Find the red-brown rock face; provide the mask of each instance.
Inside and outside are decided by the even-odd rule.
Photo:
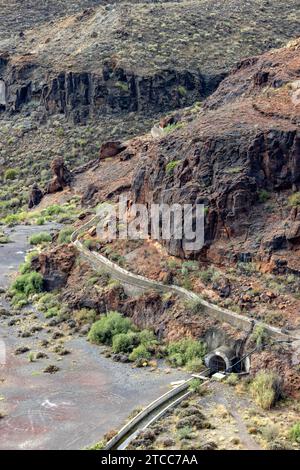
[[[288,47],[243,61],[231,75],[223,81],[219,88],[206,102],[203,110],[194,118],[184,118],[182,127],[151,143],[141,154],[141,159],[133,180],[133,200],[142,203],[203,203],[207,209],[205,232],[206,249],[215,241],[221,239],[247,238],[255,229],[257,234],[262,230],[262,238],[273,229],[281,231],[281,224],[285,218],[288,225],[292,222],[289,217],[290,208],[284,206],[280,216],[275,202],[273,209],[273,227],[266,223],[269,216],[262,203],[262,191],[269,198],[288,198],[292,193],[300,190],[300,103],[295,99],[300,77],[300,39]],[[170,253],[177,255],[182,254],[182,242],[167,243]],[[298,228],[294,226],[289,228],[293,241],[298,239]],[[175,162],[171,171],[169,162]]]
[[[42,274],[44,281],[45,289],[50,291],[55,289],[59,289],[65,285],[73,267],[76,259],[76,249],[71,245],[61,245],[47,252],[40,253],[38,257],[32,260],[32,268]]]
[[[47,192],[51,194],[56,192],[62,190],[70,184],[72,179],[72,176],[65,164],[63,158],[58,157],[53,160],[51,164],[51,170],[54,176],[48,185]]]

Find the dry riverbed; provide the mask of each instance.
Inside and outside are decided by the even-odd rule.
[[[144,406],[169,389],[170,383],[186,376],[183,372],[166,369],[161,363],[155,371],[148,368],[134,368],[129,364],[116,363],[102,355],[99,347],[88,343],[85,336],[72,333],[72,328],[63,329],[32,309],[25,309],[20,312],[11,311],[2,294],[0,298],[0,308],[8,310],[8,315],[0,315],[0,338],[6,345],[6,362],[0,366],[0,412],[3,416],[0,420],[0,449],[81,449],[98,441],[109,431],[120,428],[135,408]],[[16,227],[8,233],[12,243],[0,246],[0,260],[1,266],[0,287],[8,287],[10,275],[15,272],[29,247],[27,239],[29,235],[40,231],[40,227]]]

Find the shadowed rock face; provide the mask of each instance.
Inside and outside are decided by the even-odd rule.
[[[151,144],[143,153],[133,181],[133,195],[135,201],[149,204],[153,202],[166,203],[202,203],[207,207],[206,224],[206,249],[217,239],[233,239],[240,236],[246,236],[251,226],[267,220],[267,215],[259,204],[259,195],[262,190],[268,191],[270,197],[283,195],[284,191],[294,192],[300,189],[300,135],[299,131],[300,115],[299,105],[293,102],[294,84],[299,78],[300,64],[300,42],[296,41],[288,47],[245,61],[227,78],[223,81],[219,88],[207,101],[203,109],[192,122],[183,122],[182,128]],[[284,242],[282,246],[286,245],[286,235],[280,224],[286,216],[287,235],[297,241],[298,233],[297,227],[290,227],[296,216],[288,213],[287,208],[278,219],[272,220],[274,232],[278,230]],[[185,255],[181,242],[167,243],[169,250],[172,254]],[[166,171],[169,162],[177,162],[172,172]],[[270,236],[270,226],[264,228],[263,236]]]
[[[299,28],[297,20],[297,7],[292,0],[278,0],[272,3],[265,0],[251,0],[247,2],[236,0],[190,0],[182,2],[156,1],[130,1],[82,0],[78,2],[49,1],[46,5],[32,6],[33,2],[20,3],[19,8],[6,5],[0,14],[6,33],[2,42],[0,37],[0,79],[5,83],[6,95],[5,111],[18,112],[26,108],[37,108],[43,116],[62,112],[75,123],[101,117],[105,114],[140,112],[152,113],[161,112],[190,105],[212,93],[237,60],[281,45],[296,35]],[[15,34],[10,33],[11,23],[18,24],[19,28],[14,27]],[[257,77],[258,83],[266,77]]]
[[[38,205],[41,201],[44,195],[42,191],[38,186],[36,183],[35,183],[32,188],[29,197],[29,201],[28,205],[29,209],[30,209]]]

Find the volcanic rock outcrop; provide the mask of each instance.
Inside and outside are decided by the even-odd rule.
[[[110,141],[103,144],[102,145],[100,149],[100,159],[103,159],[113,157],[117,155],[126,149],[126,145],[125,145],[118,141],[114,142]]]
[[[49,184],[47,189],[47,193],[54,193],[58,191],[62,190],[68,186],[71,182],[72,176],[65,164],[63,158],[58,157],[53,160],[51,164],[51,170],[54,175],[53,179]]]
[[[300,80],[300,40],[290,42],[288,47],[242,61],[228,78],[223,81],[216,92],[206,102],[204,108],[195,118],[189,116],[182,121],[180,128],[143,147],[139,164],[133,180],[133,198],[135,202],[148,204],[159,203],[204,204],[206,213],[205,220],[205,245],[201,252],[207,254],[212,244],[224,240],[224,253],[231,251],[234,257],[236,247],[241,250],[240,256],[258,252],[260,247],[270,251],[287,248],[287,239],[299,247],[299,228],[297,224],[299,216],[298,192],[300,187],[300,105],[294,98]],[[184,241],[166,241],[170,253],[181,256],[189,256],[184,247]],[[239,244],[233,247],[228,246],[233,239]]]
[[[65,285],[75,263],[76,257],[76,249],[71,245],[61,245],[55,248],[54,248],[48,252],[43,252],[33,259],[31,263],[33,269],[41,273],[43,277],[45,290],[49,291],[61,288]]]
[[[43,191],[41,190],[37,184],[38,183],[34,183],[31,190],[29,197],[28,208],[30,209],[38,205],[41,201],[44,195]]]
[[[34,11],[34,15],[26,15],[28,6],[23,3],[16,19],[20,25],[20,32],[14,36],[8,33],[16,11],[7,5],[1,18],[7,39],[0,42],[0,76],[5,99],[0,105],[2,110],[14,113],[30,107],[44,116],[62,113],[74,122],[83,122],[109,114],[137,112],[156,113],[186,106],[209,95],[217,86],[238,59],[282,45],[300,31],[297,20],[297,7],[292,0],[278,0],[272,3],[265,0],[252,0],[245,3],[238,0],[194,0],[174,2],[150,0],[143,2],[137,0],[112,2],[91,0],[76,2],[50,2],[48,9],[43,6],[30,6]],[[95,6],[79,12],[80,7]]]

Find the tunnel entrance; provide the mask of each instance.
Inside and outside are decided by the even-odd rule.
[[[212,373],[220,372],[224,372],[226,369],[226,364],[224,360],[221,356],[215,355],[210,358],[208,366]]]
[[[236,355],[232,349],[225,345],[223,345],[206,355],[205,360],[205,364],[210,370],[212,374],[218,372],[231,372],[234,361]]]
[[[230,373],[232,372],[235,373],[249,372],[250,368],[250,360],[248,356],[241,358],[237,356],[232,349],[224,345],[213,351],[209,353],[205,356],[205,364],[210,370],[212,374],[219,372]]]

